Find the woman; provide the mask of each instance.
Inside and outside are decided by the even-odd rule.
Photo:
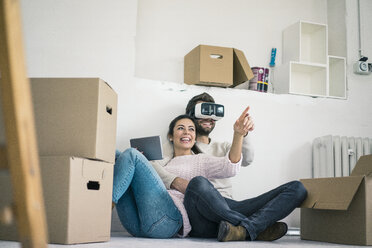
[[[114,168],[113,193],[113,206],[116,206],[119,218],[122,224],[131,235],[138,237],[161,238],[170,238],[178,234],[185,237],[190,232],[191,227],[187,217],[186,211],[183,205],[183,201],[177,198],[184,195],[175,190],[171,190],[167,191],[162,181],[145,157],[136,149],[130,148],[121,153],[117,150]],[[187,154],[193,154],[190,149],[194,146],[195,140],[195,126],[193,120],[189,119],[192,124],[192,136],[186,136],[179,142],[186,144],[193,143],[187,147]],[[213,156],[207,156],[216,169],[220,170],[221,159]],[[225,168],[227,173],[233,175],[237,167],[230,166],[230,163],[225,163]],[[207,172],[198,171],[195,175],[200,175],[200,174],[213,176],[216,173],[211,170]],[[198,162],[191,159],[203,157],[204,153],[200,155],[191,157],[187,162]],[[179,150],[175,147],[177,155],[180,155]],[[240,153],[236,158],[240,161]],[[180,215],[182,210],[185,215]],[[171,171],[171,167],[167,167]],[[178,159],[173,160],[178,162]],[[178,142],[173,143],[178,144]]]
[[[113,194],[113,206],[116,205],[118,215],[122,224],[130,234],[137,237],[160,238],[170,238],[176,235],[182,226],[182,217],[180,212],[175,205],[167,191],[163,183],[147,159],[139,152],[136,149],[130,148],[121,153],[116,151],[116,159],[114,167]]]
[[[287,230],[287,224],[277,221],[285,217],[301,204],[307,194],[305,189],[299,181],[293,181],[255,198],[238,202],[224,197],[219,193],[207,179],[216,178],[222,178],[234,176],[239,169],[242,157],[241,148],[229,153],[226,157],[216,157],[204,154],[192,155],[198,151],[192,151],[195,143],[195,124],[192,118],[186,115],[177,116],[169,125],[168,137],[174,147],[174,158],[166,165],[165,169],[187,180],[191,180],[184,195],[176,190],[169,191],[172,198],[182,214],[183,220],[183,236],[203,237],[207,238],[218,237],[218,241],[245,240],[274,240],[283,236]],[[247,131],[244,126],[240,127],[233,127],[239,137],[233,137],[238,139],[243,137]],[[193,230],[190,231],[189,222]]]

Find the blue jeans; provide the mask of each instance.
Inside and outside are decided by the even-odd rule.
[[[182,216],[172,200],[159,176],[146,158],[139,152],[136,149],[130,148],[122,152],[116,151],[116,161],[114,167],[113,194],[113,201],[116,205],[118,215],[122,224],[131,235],[138,237],[165,238],[173,237],[180,229],[182,225]]]
[[[184,204],[188,214],[192,228],[189,236],[211,238],[217,237],[219,223],[223,220],[227,221],[236,226],[240,225],[246,228],[250,240],[255,240],[257,235],[273,224],[277,221],[282,219],[288,215],[303,202],[308,193],[300,181],[293,181],[278,187],[257,197],[241,201],[236,201],[223,197],[206,178],[200,176],[192,179],[189,184],[185,193]]]

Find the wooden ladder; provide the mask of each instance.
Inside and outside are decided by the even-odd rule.
[[[45,214],[45,210],[42,192],[34,119],[29,80],[27,79],[23,49],[23,41],[21,27],[20,5],[19,0],[0,0],[0,82],[1,100],[6,137],[6,145],[0,146],[0,170],[9,170],[11,178],[13,193],[13,205],[0,210],[0,215],[3,222],[11,222],[10,213],[13,212],[16,220],[19,240],[23,247],[42,248],[47,247],[47,230]]]

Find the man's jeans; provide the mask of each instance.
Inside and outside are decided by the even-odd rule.
[[[113,202],[116,203],[117,213],[122,224],[131,235],[138,237],[165,238],[173,237],[178,232],[182,225],[182,217],[180,212],[175,205],[160,178],[152,166],[144,156],[135,149],[130,148],[121,153],[116,150],[116,161],[114,167],[113,194]]]
[[[282,219],[288,215],[303,202],[308,193],[300,181],[293,181],[283,185],[259,196],[254,198],[241,201],[236,201],[223,197],[205,177],[195,177],[190,182],[186,190],[184,202],[192,228],[189,236],[211,238],[217,237],[219,223],[223,220],[227,221],[236,226],[240,225],[245,227],[249,235],[251,240],[255,240],[257,235],[273,224],[277,221]]]

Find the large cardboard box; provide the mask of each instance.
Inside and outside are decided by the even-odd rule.
[[[372,155],[367,155],[360,158],[352,172],[351,176],[344,177],[306,179],[301,180],[308,192],[308,196],[301,207],[301,239],[330,242],[335,243],[362,245],[372,245],[372,162]]]
[[[48,229],[50,243],[70,244],[107,241],[110,239],[111,217],[112,187],[113,181],[113,164],[101,161],[91,160],[76,157],[60,156],[40,157],[40,166]],[[0,190],[1,194],[0,202],[0,206],[9,205],[11,202],[10,177],[3,173],[0,176]],[[9,240],[17,240],[17,230],[14,224],[10,226],[4,226],[0,225],[0,239]]]
[[[184,57],[184,82],[187,84],[192,84],[212,86],[221,86],[225,87],[236,86],[253,78],[253,73],[242,51],[234,48],[230,48],[204,45],[198,45]]]
[[[113,163],[115,159],[116,131],[117,115],[117,95],[111,87],[105,82],[98,78],[31,78],[31,85],[34,108],[35,120],[38,146],[40,155],[45,156],[65,155],[96,159]]]

